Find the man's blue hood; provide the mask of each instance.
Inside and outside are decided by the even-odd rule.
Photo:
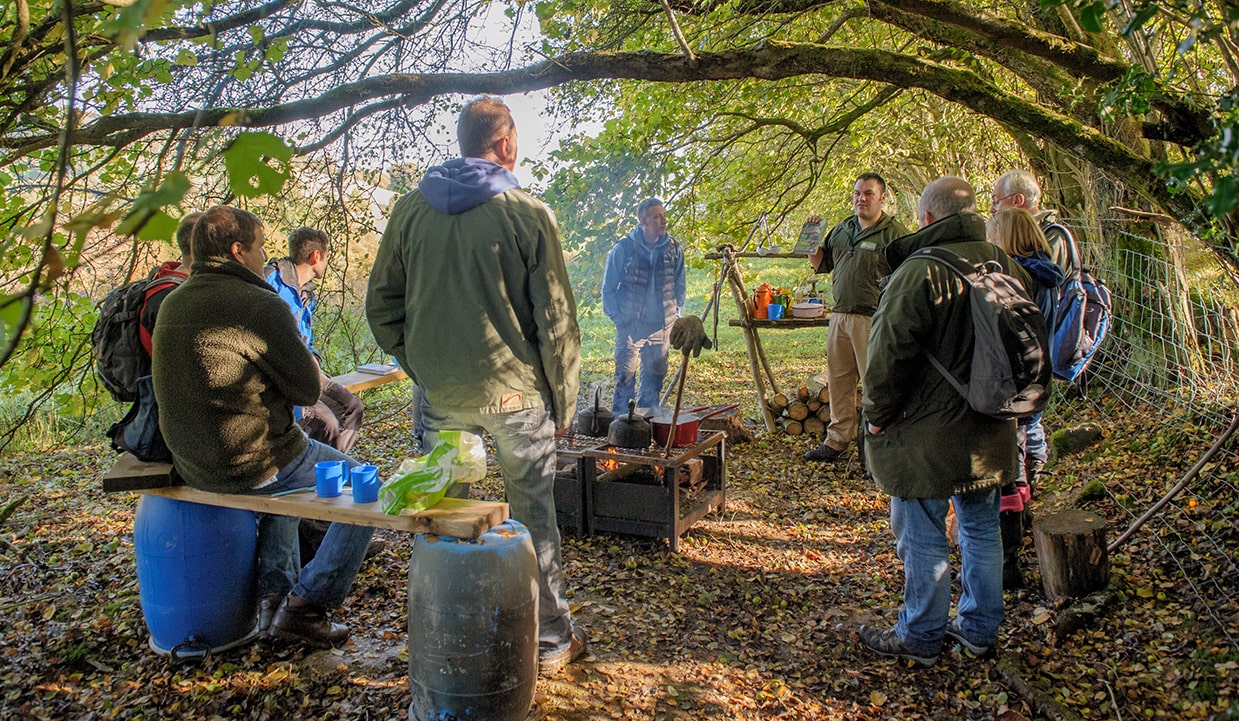
[[[448,214],[459,214],[484,203],[496,195],[520,187],[518,180],[510,171],[489,160],[478,158],[458,158],[428,169],[419,185],[420,191],[433,208]]]

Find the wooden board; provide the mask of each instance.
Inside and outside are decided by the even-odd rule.
[[[460,538],[476,538],[496,525],[509,519],[509,506],[505,503],[478,501],[450,498],[444,498],[435,506],[420,512],[406,515],[402,512],[401,518],[409,521],[416,529],[412,532],[449,536]]]
[[[171,477],[171,463],[150,463],[141,461],[129,453],[123,453],[103,477],[103,492],[134,491],[151,488],[169,487],[173,485]]]
[[[332,377],[336,381],[353,393],[383,385],[407,378],[407,374],[401,369],[397,367],[394,371],[384,374],[377,374],[361,371],[355,371]]]
[[[413,515],[388,515],[381,510],[378,502],[360,504],[353,502],[351,488],[345,488],[341,496],[333,498],[319,498],[313,489],[281,496],[270,496],[211,493],[187,486],[143,489],[141,493],[178,500],[252,511],[418,533],[429,533],[460,538],[475,538],[510,517],[507,503],[446,498],[434,507]]]

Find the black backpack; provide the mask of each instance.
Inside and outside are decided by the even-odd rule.
[[[941,247],[928,247],[910,256],[932,259],[949,267],[969,285],[968,294],[974,330],[974,345],[967,382],[960,382],[930,353],[929,361],[967,401],[974,410],[995,418],[1006,419],[1026,416],[1043,410],[1048,400],[1048,388],[1052,378],[1046,323],[1037,304],[1030,298],[1020,282],[1005,272],[1002,265],[995,260],[975,266],[955,253]]]
[[[92,333],[92,347],[96,362],[95,366],[98,378],[116,401],[132,402],[138,399],[138,378],[151,374],[150,359],[141,344],[139,333],[141,315],[149,293],[164,285],[178,285],[186,279],[181,275],[171,275],[155,278],[156,269],[149,277],[109,291],[100,305],[98,319]]]

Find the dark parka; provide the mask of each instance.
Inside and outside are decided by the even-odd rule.
[[[173,455],[175,471],[189,486],[213,492],[234,493],[246,491],[268,480],[306,449],[307,437],[293,419],[294,405],[313,405],[321,393],[318,366],[302,340],[287,306],[263,278],[235,261],[194,260],[190,277],[162,303],[153,335],[152,373],[162,435]]]
[[[1014,482],[1017,465],[1016,420],[998,420],[972,410],[968,403],[927,360],[926,351],[931,352],[958,378],[967,378],[973,344],[973,330],[965,283],[947,267],[929,259],[907,257],[923,247],[942,246],[975,264],[995,259],[1027,287],[1031,280],[1025,271],[998,247],[986,242],[984,221],[973,212],[946,217],[913,234],[895,240],[887,249],[887,259],[894,271],[885,288],[874,318],[868,349],[868,367],[863,404],[865,421],[883,429],[881,435],[866,435],[866,458],[878,486],[891,496],[903,498],[939,498]]]

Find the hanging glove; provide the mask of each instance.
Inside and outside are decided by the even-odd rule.
[[[700,317],[690,315],[677,319],[671,327],[669,338],[672,347],[685,353],[691,352],[694,357],[698,356],[703,348],[708,349],[712,348],[712,344],[706,333]]]

